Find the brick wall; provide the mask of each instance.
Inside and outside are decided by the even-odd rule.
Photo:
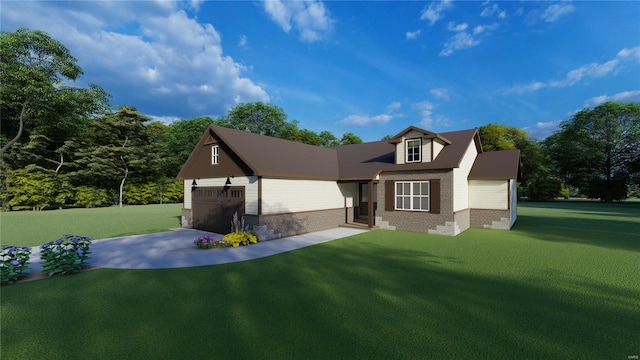
[[[505,218],[510,219],[510,210],[501,210],[479,209],[471,209],[471,219],[470,226],[476,228],[489,228],[493,227],[494,222],[501,222],[501,220]],[[505,227],[501,225],[495,228],[500,228]]]
[[[283,237],[334,228],[342,224],[346,223],[346,219],[353,219],[353,208],[342,209],[337,209],[323,210],[283,214],[265,215],[245,215],[245,223],[250,229],[254,226],[264,226]]]
[[[456,221],[453,212],[453,172],[450,170],[440,170],[442,171],[414,172],[390,172],[381,174],[377,197],[378,204],[376,216],[381,217],[383,221],[388,221],[390,226],[395,226],[397,230],[428,233],[430,229],[435,230],[438,225],[444,225],[448,222]],[[431,180],[433,179],[440,179],[440,214],[435,214],[427,212],[415,211],[385,211],[385,190],[387,181],[418,181]]]

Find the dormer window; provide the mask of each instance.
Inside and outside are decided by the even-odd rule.
[[[409,163],[417,162],[421,162],[421,139],[407,139],[406,142],[406,162]]]

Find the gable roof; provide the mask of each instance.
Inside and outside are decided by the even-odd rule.
[[[390,141],[380,141],[326,148],[265,136],[218,126],[212,124],[206,130],[194,153],[200,148],[219,139],[242,161],[254,176],[301,179],[334,180],[366,180],[373,179],[383,171],[402,171],[448,169],[458,168],[470,144],[475,144],[477,151],[482,152],[479,136],[476,129],[458,131],[436,134],[414,127],[409,127],[395,137],[411,131],[419,131],[432,138],[437,138],[447,142],[434,161],[422,163],[395,164],[395,145]],[[195,163],[196,156],[190,156],[179,175],[179,179],[191,178],[200,165]]]
[[[338,180],[337,156],[335,150],[251,133],[212,125],[208,129],[214,132],[238,157],[250,167],[255,176],[304,178],[334,180]]]
[[[515,150],[491,151],[482,153],[477,156],[468,177],[469,180],[493,180],[514,179],[518,179],[519,166],[520,150],[514,149]]]
[[[438,139],[441,143],[446,144],[451,144],[450,140],[440,134],[437,134],[414,126],[410,126],[405,129],[387,141],[393,144],[401,142],[403,136],[412,131],[418,132],[423,134],[422,138],[427,139]]]

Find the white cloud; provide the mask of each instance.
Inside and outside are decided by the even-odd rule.
[[[246,35],[240,35],[239,39],[238,46],[242,47],[246,47],[248,43],[248,39]]]
[[[523,127],[523,130],[527,132],[531,136],[540,140],[545,138],[549,136],[559,129],[559,124],[561,123],[561,119],[556,121],[542,122],[537,122],[534,126]]]
[[[547,86],[546,84],[538,81],[536,81],[531,83],[523,85],[516,85],[511,87],[504,91],[505,96],[506,95],[511,94],[520,94],[528,92],[536,91]]]
[[[438,99],[442,100],[447,101],[450,99],[449,94],[447,89],[443,88],[436,88],[438,89],[434,89],[430,90],[430,93]]]
[[[636,46],[638,47],[630,48],[631,49],[625,48],[623,49],[616,55],[620,58],[625,58],[629,57],[634,58],[637,60],[640,60],[640,46]]]
[[[447,56],[451,55],[455,51],[464,49],[472,47],[477,45],[481,42],[466,32],[460,32],[455,35],[451,37],[447,43],[445,43],[444,48],[439,55],[442,56]]]
[[[359,114],[355,115],[351,115],[339,121],[342,125],[362,127],[366,126],[382,124],[389,122],[394,116],[387,114],[380,114],[375,116],[371,116]]]
[[[489,25],[479,25],[475,27],[474,26],[473,33],[474,35],[478,35],[485,32],[489,32],[497,29],[500,26],[496,23]]]
[[[437,21],[443,17],[442,13],[447,10],[453,8],[452,0],[444,0],[442,1],[433,1],[426,7],[422,11],[420,19],[429,21],[430,25],[434,25]]]
[[[415,39],[421,34],[422,30],[420,29],[417,30],[412,32],[406,32],[405,35],[407,40],[411,40]]]
[[[536,91],[545,87],[565,87],[574,85],[586,78],[597,78],[606,76],[612,73],[615,73],[621,62],[627,58],[632,59],[636,58],[640,60],[640,46],[629,49],[625,48],[618,52],[616,58],[603,63],[592,63],[583,65],[575,69],[571,70],[566,74],[564,79],[558,80],[551,80],[544,82],[536,81],[523,85],[515,85],[508,88],[502,93],[506,95],[513,94],[520,94],[528,92]]]
[[[427,130],[432,129],[435,127],[448,126],[446,117],[439,115],[434,115],[434,111],[435,105],[428,101],[424,101],[415,103],[411,106],[419,112],[420,119],[419,126]]]
[[[289,32],[294,28],[299,34],[301,41],[312,42],[323,40],[329,33],[333,25],[334,21],[322,1],[311,0],[295,1],[270,0],[263,3],[264,8],[272,20],[278,24],[285,32]]]
[[[413,108],[419,111],[421,120],[420,122],[420,126],[426,129],[430,128],[432,126],[434,121],[433,116],[433,110],[434,106],[432,103],[425,101],[413,104]]]
[[[401,107],[401,103],[397,101],[394,101],[388,105],[386,109],[387,113],[391,113],[396,110],[400,108]]]
[[[466,28],[467,30],[468,24],[466,23],[461,23],[456,25],[454,22],[449,22],[447,26],[447,29],[450,31],[457,32],[464,31]]]
[[[561,18],[575,11],[575,6],[571,4],[565,4],[553,4],[548,7],[544,10],[540,16],[541,20],[547,22],[553,22],[557,21]]]
[[[362,114],[356,114],[348,116],[339,121],[339,123],[345,125],[350,126],[363,127],[371,125],[375,125],[384,124],[390,121],[395,117],[400,115],[393,113],[401,107],[401,102],[395,101],[386,106],[386,113],[373,116],[366,115]]]
[[[501,19],[505,19],[506,17],[506,12],[500,9],[498,5],[494,3],[492,6],[486,6],[489,2],[482,4],[485,5],[480,15],[483,17],[489,17],[495,15],[499,18]]]
[[[141,112],[162,113],[172,116],[199,116],[205,114],[220,115],[239,102],[254,101],[269,101],[269,96],[261,85],[255,83],[245,75],[249,69],[223,53],[221,36],[211,24],[201,23],[176,7],[175,3],[139,2],[73,2],[72,11],[67,2],[34,2],[22,1],[3,6],[3,26],[38,28],[46,32],[63,43],[77,59],[85,74],[80,80],[99,84],[114,96],[113,104],[134,104]],[[79,19],[100,19],[100,21],[76,21]],[[124,33],[115,29],[128,29]]]
[[[563,87],[573,85],[580,81],[586,77],[595,78],[604,76],[613,71],[620,61],[618,59],[614,59],[602,64],[594,63],[584,65],[576,69],[569,71],[564,79],[559,81],[551,81],[549,85],[552,87]]]
[[[640,101],[640,90],[634,90],[628,91],[620,92],[610,96],[606,95],[597,96],[590,99],[586,101],[585,106],[589,107],[593,107],[599,105],[608,101]]]

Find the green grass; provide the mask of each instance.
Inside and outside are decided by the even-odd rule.
[[[520,205],[518,221],[513,231],[471,229],[456,237],[449,237],[379,230],[258,260],[223,265],[183,269],[134,271],[103,269],[67,276],[21,283],[1,288],[1,359],[211,359],[561,359],[621,359],[640,354],[640,206],[623,204],[610,205],[589,203],[525,203]]]
[[[28,246],[38,246],[67,234],[87,236],[97,239],[165,231],[171,228],[180,227],[181,208],[183,204],[165,204],[161,205],[127,206],[122,208],[114,207],[87,209],[74,209],[39,211],[0,212],[0,242],[5,245]]]

